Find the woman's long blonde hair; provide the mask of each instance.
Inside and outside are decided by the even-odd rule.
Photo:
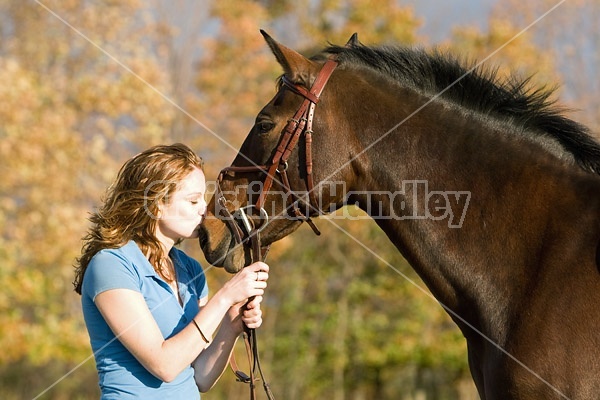
[[[163,274],[161,266],[167,257],[154,233],[156,228],[159,205],[168,202],[170,197],[178,188],[181,181],[195,169],[202,169],[202,160],[186,145],[177,143],[172,145],[163,145],[155,146],[137,155],[126,162],[120,170],[115,181],[108,189],[101,207],[90,216],[91,227],[83,239],[82,256],[76,260],[74,285],[75,291],[80,294],[84,274],[91,259],[97,252],[103,249],[121,247],[131,240],[136,242],[160,276],[168,281],[173,279]]]

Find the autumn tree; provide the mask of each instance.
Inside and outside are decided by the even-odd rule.
[[[600,19],[600,0],[579,0],[560,2],[548,0],[539,0],[527,2],[509,0],[499,3],[494,15],[514,26],[531,26],[527,34],[538,48],[543,50],[553,61],[560,78],[554,81],[559,83],[560,100],[572,109],[571,117],[589,126],[596,135],[600,138],[600,95],[600,84],[597,71],[600,60],[600,33],[597,28],[597,24]],[[543,68],[547,58],[543,58],[537,68]]]
[[[477,27],[470,27],[456,28],[453,33],[452,38],[442,45],[452,53],[463,59],[466,65],[471,65],[479,70],[496,70],[499,79],[516,79],[521,80],[531,78],[530,87],[548,86],[551,90],[559,79],[552,54],[543,50],[534,43],[532,33],[524,30],[509,20],[491,17],[488,22],[488,28],[486,32],[481,32]]]
[[[147,20],[147,12],[139,1],[91,2],[73,1],[5,1],[1,2],[3,27],[0,43],[0,120],[0,164],[3,176],[0,186],[0,286],[0,344],[4,350],[0,355],[3,398],[31,398],[43,392],[72,367],[91,355],[79,305],[79,298],[73,291],[73,263],[80,250],[88,213],[124,159],[140,149],[165,140],[165,129],[172,117],[172,111],[158,93],[169,93],[168,82],[154,51],[141,45],[153,35],[151,25],[133,23]],[[79,388],[80,393],[97,392],[95,384]],[[21,386],[15,376],[27,377],[28,385]],[[86,367],[93,369],[93,360]]]

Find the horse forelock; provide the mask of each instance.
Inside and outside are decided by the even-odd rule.
[[[555,101],[551,99],[555,89],[543,87],[538,88],[531,86],[531,78],[519,79],[512,77],[501,79],[498,75],[496,69],[477,66],[472,62],[463,61],[452,55],[435,49],[429,52],[421,48],[396,47],[388,46],[373,47],[356,44],[348,47],[330,46],[312,59],[316,60],[335,56],[340,65],[374,70],[396,81],[401,85],[412,89],[429,97],[435,96],[486,118],[498,120],[511,124],[519,131],[537,141],[553,141],[559,144],[565,158],[571,158],[584,170],[600,174],[600,145],[592,136],[588,128],[564,116],[566,110],[556,106]]]

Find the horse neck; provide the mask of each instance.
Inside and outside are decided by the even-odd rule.
[[[574,191],[574,178],[585,174],[563,163],[536,143],[519,140],[475,118],[468,119],[463,115],[442,105],[432,104],[361,155],[362,170],[358,182],[355,198],[350,199],[372,216],[421,277],[433,294],[445,307],[462,328],[467,323],[489,333],[496,341],[501,341],[508,314],[517,307],[518,299],[526,295],[526,291],[535,275],[534,270],[541,267],[539,258],[544,246],[543,240],[557,204],[567,201],[558,189]],[[381,210],[392,210],[392,215],[381,215]]]

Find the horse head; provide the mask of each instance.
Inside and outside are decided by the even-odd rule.
[[[261,31],[277,61],[283,69],[277,93],[258,114],[254,125],[247,136],[231,166],[221,171],[218,181],[218,190],[209,203],[207,215],[200,233],[200,244],[207,259],[211,264],[224,267],[228,272],[236,272],[252,261],[250,246],[241,244],[248,241],[250,231],[254,228],[260,229],[261,245],[266,246],[288,235],[305,222],[312,224],[311,218],[333,211],[343,205],[347,185],[352,176],[352,141],[335,134],[342,128],[338,114],[342,110],[335,97],[342,80],[335,76],[344,74],[333,59],[310,59],[278,43],[265,32]],[[358,42],[355,34],[346,45],[351,46]]]

